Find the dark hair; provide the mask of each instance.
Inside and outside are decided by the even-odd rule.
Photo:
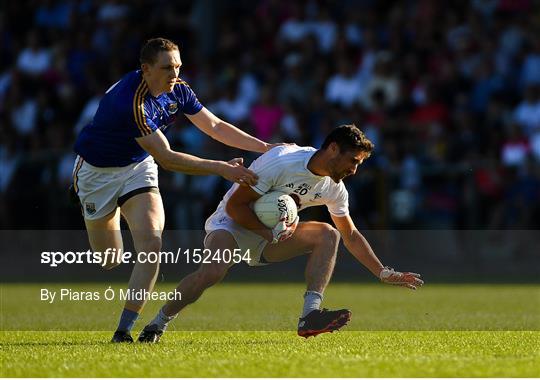
[[[362,131],[353,124],[349,125],[342,125],[335,128],[329,133],[323,143],[321,148],[326,149],[333,141],[338,145],[341,153],[353,150],[360,150],[367,153],[371,153],[374,149],[374,145],[365,135]]]
[[[152,64],[156,61],[158,54],[163,51],[168,51],[179,50],[178,45],[171,41],[167,39],[163,38],[154,38],[146,41],[142,47],[140,53],[140,63],[143,64],[143,63]]]

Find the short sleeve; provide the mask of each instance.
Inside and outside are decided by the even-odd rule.
[[[345,216],[349,214],[348,191],[342,181],[337,186],[337,187],[332,197],[328,200],[327,205],[328,210],[332,215],[340,217]]]
[[[262,155],[258,158],[250,165],[249,169],[259,176],[257,184],[251,187],[253,190],[262,195],[267,193],[271,188],[277,184],[284,166],[281,161],[281,157],[282,147],[276,147]]]
[[[137,137],[142,137],[148,135],[152,133],[158,129],[158,127],[148,116],[150,113],[150,106],[145,100],[145,90],[138,95],[136,95],[133,101],[133,112],[134,122],[138,130]]]
[[[199,101],[196,95],[189,85],[184,81],[179,78],[177,84],[175,87],[174,91],[177,97],[181,100],[180,103],[182,107],[181,109],[184,114],[193,115],[199,112],[203,107],[203,106]]]

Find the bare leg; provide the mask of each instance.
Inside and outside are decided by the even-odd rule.
[[[304,296],[304,302],[298,325],[298,335],[305,337],[313,336],[323,333],[337,330],[344,326],[351,319],[351,312],[345,309],[337,310],[325,310],[320,308],[323,297],[323,293],[329,282],[334,269],[340,234],[331,226],[325,223],[309,222],[307,223],[300,223],[293,236],[284,242],[268,246],[264,251],[264,257],[269,261],[282,261],[302,253],[311,251],[305,271],[307,290]]]
[[[181,300],[171,300],[166,303],[162,310],[165,315],[170,316],[175,315],[188,305],[196,301],[206,289],[222,280],[225,276],[231,264],[220,262],[213,262],[209,264],[202,264],[199,269],[183,278],[175,290],[182,295]],[[207,238],[205,248],[209,249],[213,252],[219,249],[221,252],[225,249],[237,249],[237,243],[229,232],[222,230],[213,231]]]
[[[91,220],[85,219],[85,223],[91,248],[95,252],[105,252],[109,249],[114,249],[119,253],[123,248],[123,243],[120,228],[120,213],[118,207],[115,211],[102,218],[95,220]],[[113,261],[109,259],[102,268],[109,270],[120,264],[120,256],[116,255]]]
[[[315,222],[308,222],[304,223],[300,223],[292,237],[285,241],[277,244],[267,246],[263,252],[265,259],[270,262],[277,262],[284,261],[299,255],[311,252],[305,271],[305,277],[308,291],[314,291],[319,293],[323,293],[330,280],[335,264],[336,257],[340,236],[338,232],[330,224]]]
[[[122,213],[128,223],[132,236],[136,252],[160,252],[162,243],[161,237],[164,225],[164,212],[160,194],[147,192],[136,195],[125,202],[121,209]],[[141,290],[152,291],[159,271],[159,263],[138,262],[135,265],[129,281],[128,288],[132,292]],[[144,307],[146,300],[144,299],[140,301],[136,300],[128,300],[125,304],[126,309],[139,313]]]

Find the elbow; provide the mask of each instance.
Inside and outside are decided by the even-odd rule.
[[[171,164],[171,160],[168,158],[166,154],[152,154],[153,157],[158,165],[165,170],[172,170]]]
[[[241,216],[243,212],[242,210],[243,210],[244,205],[235,202],[231,202],[231,200],[229,200],[226,205],[225,210],[228,216],[229,215],[236,223],[240,223]]]
[[[164,160],[156,160],[156,161],[161,168],[165,170],[170,171],[172,170],[172,168],[169,162]]]

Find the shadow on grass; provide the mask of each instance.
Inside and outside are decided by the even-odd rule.
[[[91,346],[96,345],[113,344],[107,341],[108,342],[24,342],[4,343],[0,343],[0,346],[5,348],[8,347],[21,347],[44,346]]]
[[[85,346],[109,346],[118,345],[121,347],[131,347],[139,349],[135,347],[150,347],[154,344],[137,343],[136,339],[134,343],[111,343],[106,336],[101,340],[95,338],[88,341],[74,341],[64,340],[59,337],[57,341],[54,337],[50,337],[45,341],[36,342],[34,341],[5,342],[0,340],[0,347],[6,348],[11,347],[56,347],[64,346],[68,347]],[[187,346],[206,346],[210,344],[213,346],[229,346],[232,342],[220,341],[220,337],[211,335],[202,336],[198,339],[188,336],[182,338],[182,333],[172,332],[172,334],[167,334],[158,345],[179,344]],[[235,338],[235,343],[245,345],[255,346],[278,345],[289,344],[291,339],[301,339],[291,332],[285,339],[275,338],[269,338],[255,339],[252,337],[247,337],[243,339],[237,335]],[[69,340],[69,333],[66,333],[66,336]]]

